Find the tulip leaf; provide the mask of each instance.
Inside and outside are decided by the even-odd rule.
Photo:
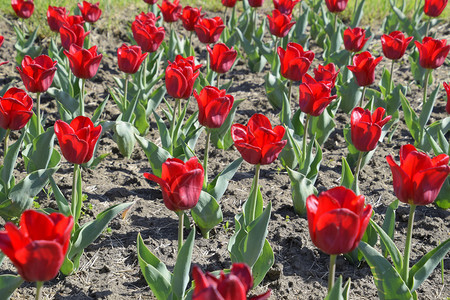
[[[294,206],[294,211],[301,216],[306,215],[306,198],[313,194],[317,194],[317,190],[311,180],[309,179],[303,174],[291,169],[288,167],[286,167],[290,179],[291,185],[291,190],[292,198]]]
[[[190,276],[189,276],[191,265],[192,252],[194,244],[195,236],[195,229],[193,228],[185,241],[178,254],[176,263],[173,272],[173,276],[171,282],[173,293],[179,300],[184,299],[184,295]]]
[[[92,119],[91,117],[91,121],[95,124],[98,120],[102,114],[107,103],[110,95],[107,95],[106,97],[95,110]]]
[[[128,106],[125,112],[124,111],[121,120],[122,121],[127,122],[131,122],[132,117],[135,110],[140,97],[141,97],[141,93],[139,90],[138,93],[135,95],[130,103],[127,103],[129,101],[126,99],[124,99],[124,102],[128,104],[126,105]]]
[[[5,193],[7,193],[11,187],[10,188],[10,184],[13,173],[16,163],[17,159],[20,149],[22,143],[25,135],[23,133],[16,142],[10,146],[9,146],[3,161],[3,165],[1,169],[1,179],[4,185],[2,191]]]
[[[363,8],[365,1],[366,0],[362,0],[358,5],[358,6],[354,15],[353,14],[352,22],[350,26],[350,28],[353,28],[358,27],[363,15]]]
[[[341,178],[340,185],[345,187],[349,189],[351,189],[353,185],[354,180],[354,176],[348,163],[346,159],[343,156],[341,166],[342,164]]]
[[[242,156],[231,163],[221,172],[216,176],[212,182],[208,185],[207,192],[219,202],[228,187],[229,182],[233,177],[241,165],[243,161]]]
[[[14,292],[24,281],[19,275],[15,276],[16,275],[3,274],[5,275],[0,275],[0,291],[1,299],[8,300]]]
[[[54,141],[55,137],[53,125],[46,130],[46,132],[34,138],[32,143],[27,149],[25,156],[27,157],[26,162],[27,173],[40,169],[46,169],[48,166],[54,150]]]
[[[171,287],[172,274],[168,270],[165,264],[159,260],[156,256],[152,254],[148,248],[145,245],[140,233],[139,232],[137,240],[137,248],[138,260],[141,271],[147,283],[154,294],[158,300],[168,299],[170,292],[171,294],[172,286]]]
[[[371,219],[370,218],[370,223],[373,228],[377,231],[380,237],[381,244],[384,245],[384,246],[389,253],[392,259],[394,265],[397,272],[401,272],[403,265],[403,260],[402,256],[400,252],[392,240],[386,232],[377,224]]]
[[[209,236],[209,231],[217,225],[223,220],[222,210],[214,197],[205,191],[201,191],[200,197],[198,202],[195,207],[191,209],[191,215],[195,222],[200,228],[203,236],[206,238]]]
[[[138,135],[134,135],[143,149],[150,163],[151,168],[154,175],[160,177],[162,169],[162,165],[167,159],[171,157],[169,152],[153,143]]]
[[[339,106],[339,102],[335,101],[328,106],[323,112],[320,116],[310,118],[310,121],[308,131],[311,137],[314,134],[319,145],[323,145],[330,135],[334,130],[336,124],[333,119],[334,115],[333,109],[335,109]]]
[[[275,260],[273,251],[267,239],[265,239],[264,244],[262,251],[260,255],[255,263],[252,268],[252,272],[254,287],[258,286],[263,280],[265,276],[270,269],[273,265]]]
[[[227,247],[231,257],[232,262],[234,263],[239,262],[243,262],[244,260],[242,253],[241,253],[239,248],[240,242],[244,239],[247,234],[247,232],[245,229],[245,221],[244,216],[241,212],[235,216],[235,233],[231,236]]]
[[[69,203],[65,197],[60,190],[52,176],[49,176],[49,179],[56,202],[58,206],[59,212],[67,216],[71,215],[71,211]]]
[[[370,267],[374,278],[374,281],[378,291],[378,295],[381,300],[387,299],[408,300],[413,298],[413,296],[398,272],[385,258],[372,247],[364,242],[360,242],[359,249],[361,251]]]
[[[335,282],[331,289],[328,293],[324,300],[344,300],[343,293],[342,283],[343,279],[341,274]]]
[[[399,200],[397,199],[391,203],[387,208],[385,215],[385,218],[383,223],[382,228],[387,235],[392,241],[394,239],[395,227],[395,223],[396,209],[398,208],[399,204]],[[381,247],[383,255],[386,256],[386,250],[385,245],[381,242]]]
[[[305,45],[308,38],[308,34],[305,34],[308,23],[308,16],[310,12],[310,8],[309,5],[304,4],[304,2],[300,2],[301,8],[303,10],[303,14],[299,14],[299,16],[294,27],[293,32],[295,39],[299,44],[304,45]]]
[[[279,111],[283,108],[283,103],[289,103],[289,99],[288,90],[284,83],[278,75],[278,77],[274,75],[270,72],[268,72],[265,77],[265,86],[266,94],[270,104],[275,110]],[[290,106],[287,105],[285,115],[287,115],[290,111]],[[288,118],[284,118],[285,122],[291,117]]]
[[[427,124],[432,112],[438,93],[440,87],[438,86],[432,92],[424,105],[423,105],[421,113],[419,117],[419,124],[420,128],[425,128],[426,124]]]
[[[404,116],[405,122],[411,134],[415,141],[419,141],[419,137],[421,130],[419,119],[416,114],[415,112],[406,98],[403,94],[404,93],[400,93],[400,96],[402,105],[402,109],[404,113]]]
[[[319,144],[315,138],[315,136],[313,136],[310,143],[307,146],[305,157],[305,160],[300,164],[301,166],[299,172],[303,174],[314,183],[318,175],[319,170],[322,159],[322,152],[321,148]],[[313,157],[313,145],[315,146],[316,153]]]
[[[427,279],[428,277],[439,263],[446,255],[450,250],[450,239],[447,240],[425,255],[410,269],[409,276],[408,286],[410,287],[411,291],[415,291],[419,287],[423,281]]]
[[[114,134],[113,139],[117,144],[121,154],[129,159],[134,149],[134,146],[136,142],[135,136],[137,132],[133,125],[127,122],[120,121],[116,121],[114,128]]]
[[[450,207],[450,177],[446,177],[448,178],[445,180],[443,185],[435,201],[435,204],[439,207],[443,209],[449,209]]]
[[[237,108],[245,99],[239,99],[234,101],[233,106],[224,122],[221,127],[211,130],[211,141],[217,148],[227,150],[233,143],[230,130],[232,124],[234,119]]]
[[[172,144],[172,142],[169,130],[167,128],[164,122],[154,110],[153,114],[155,118],[157,125],[161,141],[161,144],[164,149],[170,149],[170,147]]]
[[[263,200],[262,195],[260,190],[260,186],[256,187],[254,181],[256,180],[253,180],[251,191],[248,198],[244,204],[243,205],[243,211],[245,223],[246,227],[248,225],[261,215],[263,212]],[[255,192],[257,196],[255,198]],[[254,213],[253,211],[254,208]]]

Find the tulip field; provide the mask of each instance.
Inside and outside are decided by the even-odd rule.
[[[115,1],[50,1],[10,0],[0,6],[0,47],[0,299],[155,299],[159,300],[370,299],[448,299],[450,295],[450,76],[450,7],[447,0],[382,1],[376,13],[372,0],[213,0],[201,7],[200,1],[149,0]]]

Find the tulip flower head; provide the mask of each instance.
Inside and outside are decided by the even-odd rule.
[[[147,57],[148,53],[142,53],[141,47],[137,46],[130,46],[123,44],[117,51],[118,62],[118,66],[121,71],[128,74],[132,74],[136,73],[144,60]]]
[[[33,100],[24,90],[16,88],[10,88],[0,99],[0,127],[6,130],[19,130],[23,128],[29,121],[33,114],[32,108],[33,106]]]
[[[237,56],[237,51],[232,48],[231,49],[226,46],[227,45],[222,43],[218,43],[214,45],[213,50],[208,44],[206,47],[210,57],[210,68],[217,73],[222,74],[228,72],[231,68],[235,61]]]
[[[310,235],[314,245],[327,254],[334,255],[350,252],[356,248],[361,240],[371,217],[372,211],[371,204],[364,207],[365,199],[362,195],[357,196],[353,191],[342,186],[339,186],[321,193],[317,196],[313,194],[306,199],[306,204],[308,224]]]
[[[84,25],[85,22],[82,16],[78,15],[69,15],[71,16],[67,16],[66,20],[67,22],[67,26],[69,27],[77,24],[82,25]]]
[[[14,11],[19,18],[26,19],[30,18],[34,11],[34,5],[33,0],[11,0],[11,5]]]
[[[282,76],[290,80],[295,81],[300,81],[309,68],[315,55],[312,51],[304,51],[302,45],[295,43],[289,42],[285,51],[282,47],[278,47],[277,52],[280,58],[281,66],[280,71]]]
[[[368,38],[365,38],[365,30],[361,28],[357,27],[352,29],[349,26],[344,32],[343,36],[345,49],[350,52],[356,52],[354,53],[361,51],[365,44],[368,40]]]
[[[234,97],[226,94],[226,90],[219,90],[218,88],[211,86],[204,86],[199,95],[194,89],[194,96],[197,101],[199,109],[198,119],[200,124],[208,128],[217,128],[221,127],[228,115],[233,105]]]
[[[401,146],[400,153],[400,165],[397,165],[391,155],[386,157],[387,161],[390,166],[393,178],[394,193],[401,202],[414,205],[426,205],[434,202],[450,172],[449,161],[449,156],[445,154],[441,154],[435,157],[431,158],[425,153],[419,151],[411,144]]]
[[[64,54],[68,57],[70,65],[72,72],[76,77],[85,79],[89,79],[95,76],[98,70],[99,65],[102,58],[102,54],[97,54],[97,46],[94,46],[87,50],[80,47],[78,45],[72,44],[70,47],[70,51],[68,52],[64,49]]]
[[[415,44],[419,52],[419,63],[423,68],[428,69],[435,69],[439,67],[444,63],[447,56],[450,50],[450,45],[447,45],[447,41],[445,39],[441,40],[435,39],[431,37],[424,37],[422,43],[415,41]]]
[[[49,26],[51,31],[56,32],[58,32],[62,25],[67,25],[67,17],[69,13],[69,11],[64,7],[48,6],[47,15],[47,22]]]
[[[443,85],[446,92],[447,98],[446,111],[449,115],[450,113],[450,82],[446,83],[445,81],[443,84]]]
[[[291,15],[294,8],[296,4],[300,2],[300,0],[273,0],[274,8],[280,11],[282,14]]]
[[[225,26],[221,17],[218,16],[213,18],[201,18],[194,27],[195,31],[200,42],[207,44],[216,43],[219,39],[221,34],[225,27]]]
[[[331,96],[331,82],[318,82],[313,78],[307,74],[303,78],[303,80],[299,87],[299,100],[300,110],[305,113],[312,116],[319,116],[324,110],[337,96]]]
[[[221,0],[222,5],[224,5],[226,7],[232,7],[230,8],[234,7],[237,1],[238,0]]]
[[[272,16],[268,15],[267,16],[267,17],[269,21],[269,29],[272,35],[282,38],[285,37],[296,22],[290,20],[292,19],[291,15],[287,15],[280,12],[280,11],[276,9],[272,11]]]
[[[0,47],[1,47],[4,41],[4,37],[0,35]],[[6,64],[9,62],[7,61],[3,62],[0,62],[0,66],[4,64]]]
[[[133,36],[137,44],[141,47],[142,51],[152,53],[157,51],[165,37],[165,31],[163,27],[156,27],[154,22],[156,22],[151,19],[147,19],[147,21],[142,22],[137,19],[132,23],[132,30]]]
[[[144,2],[150,5],[153,5],[157,3],[159,1],[157,0],[143,0]]]
[[[41,55],[33,59],[30,56],[26,55],[22,61],[22,69],[15,67],[19,72],[25,87],[29,92],[38,93],[46,92],[51,85],[57,68],[56,67],[57,61],[53,61],[49,56],[45,55]]]
[[[384,34],[381,38],[382,49],[385,57],[392,60],[397,60],[401,58],[404,54],[409,44],[413,37],[405,38],[404,34],[400,31],[394,31],[388,35]]]
[[[163,16],[164,21],[168,23],[175,22],[179,19],[182,8],[183,7],[179,4],[179,0],[173,0],[175,1],[171,2],[168,0],[163,0],[161,5],[157,4]]]
[[[427,16],[432,17],[438,17],[444,10],[448,3],[448,0],[425,0],[424,8],[424,12]]]
[[[147,13],[142,12],[134,17],[136,22],[137,20],[143,23],[148,23],[152,25],[155,25],[156,21],[160,20],[160,16],[156,17],[154,13],[153,12],[149,12]]]
[[[195,30],[195,26],[204,15],[201,14],[201,8],[194,8],[190,6],[185,6],[187,7],[184,7],[181,15],[180,16],[183,26],[187,31],[193,31]]]
[[[248,0],[249,6],[256,8],[257,7],[261,7],[263,5],[264,1],[265,0]]]
[[[385,113],[385,109],[379,106],[372,115],[369,109],[365,110],[360,107],[356,107],[351,114],[351,134],[352,142],[356,149],[363,152],[367,152],[375,149],[380,138],[382,131],[383,126],[390,120],[392,116],[388,116],[383,119]]]
[[[195,81],[199,74],[198,70],[202,65],[195,65],[194,57],[183,58],[181,55],[177,55],[174,62],[167,62],[169,63],[166,69],[165,76],[165,80],[167,91],[169,95],[176,99],[188,99],[192,94]]]
[[[84,0],[82,4],[78,3],[78,7],[81,13],[84,20],[89,23],[95,23],[100,17],[102,13],[102,11],[99,7],[99,2],[95,3],[97,4],[92,4]]]
[[[168,209],[176,212],[193,208],[197,204],[202,189],[204,176],[204,170],[197,157],[191,157],[186,163],[179,159],[175,158],[168,158],[162,165],[162,169],[161,178],[149,173],[144,173],[144,177],[159,184],[161,188],[163,197],[164,204]]]
[[[354,75],[359,86],[367,86],[372,84],[375,80],[375,69],[376,67],[382,59],[382,57],[376,58],[372,56],[370,52],[366,51],[359,54],[356,54],[353,58],[353,66],[346,66]]]
[[[84,27],[80,24],[68,25],[64,24],[60,27],[59,31],[61,40],[61,44],[62,46],[65,50],[69,50],[71,45],[74,44],[80,47],[83,47],[84,41],[86,37],[90,34],[90,31],[86,32],[85,33]]]
[[[325,83],[328,82],[331,89],[335,86],[335,82],[337,77],[339,73],[339,70],[336,71],[336,66],[332,63],[330,63],[324,66],[323,66],[319,64],[317,68],[314,68],[313,73],[314,71],[314,79],[319,82],[322,81]]]
[[[326,5],[329,11],[333,13],[336,13],[344,11],[346,9],[348,2],[348,0],[325,0]]]

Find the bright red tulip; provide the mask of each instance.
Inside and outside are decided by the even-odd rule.
[[[219,90],[218,88],[211,86],[205,86],[199,94],[194,89],[194,96],[197,101],[199,109],[198,119],[200,124],[208,128],[217,128],[221,127],[228,115],[233,105],[234,101],[234,97],[226,94],[226,90]]]
[[[292,19],[291,15],[287,15],[280,12],[280,11],[276,9],[272,11],[272,16],[268,15],[267,16],[267,17],[269,21],[269,29],[272,35],[283,38],[287,35],[292,27],[296,22],[290,20]]]
[[[313,194],[307,198],[306,203],[308,225],[311,239],[316,247],[328,254],[333,255],[347,253],[353,250],[357,247],[361,240],[371,217],[372,209],[371,204],[364,207],[365,199],[362,195],[357,196],[353,191],[342,186],[338,186],[321,193],[317,196]]]
[[[80,164],[87,163],[92,158],[95,147],[102,130],[101,124],[96,127],[88,117],[79,116],[71,121],[70,125],[61,120],[57,120],[54,126],[54,130],[60,146],[61,152],[66,159],[68,161],[75,164]]]
[[[143,22],[136,20],[132,23],[132,28],[133,36],[137,44],[141,47],[142,51],[151,53],[156,52],[164,39],[165,35],[165,31],[163,27],[157,27],[149,21]]]
[[[34,5],[33,0],[11,0],[11,5],[14,11],[19,18],[21,18],[25,19],[30,18],[34,11]]]
[[[214,43],[218,41],[223,30],[225,26],[221,17],[217,17],[211,18],[201,18],[198,22],[194,27],[198,38],[201,42],[207,44]]]
[[[154,13],[153,12],[149,12],[147,13],[141,12],[141,13],[135,16],[135,20],[138,20],[143,23],[150,23],[151,25],[155,25],[156,21],[160,19],[160,16],[156,17]]]
[[[352,29],[349,26],[344,32],[343,36],[345,49],[348,51],[353,52],[357,52],[361,51],[365,44],[368,40],[368,38],[365,38],[365,30],[361,28],[357,27]]]
[[[121,71],[128,74],[132,74],[136,73],[144,60],[147,57],[148,53],[142,53],[141,47],[137,46],[129,46],[124,44],[117,50],[118,62],[118,66]]]
[[[370,52],[366,51],[359,54],[356,54],[353,58],[353,65],[347,67],[353,74],[356,78],[356,80],[359,86],[367,86],[373,83],[375,79],[375,68],[382,59],[382,57],[374,58]]]
[[[291,42],[287,44],[287,48],[285,51],[282,47],[278,47],[277,52],[280,58],[281,64],[280,72],[282,76],[290,80],[296,81],[300,81],[309,68],[315,55],[312,51],[304,51],[302,45],[295,43]]]
[[[169,23],[171,22],[175,22],[179,19],[182,8],[183,7],[179,4],[179,0],[174,0],[173,3],[168,0],[163,0],[162,5],[157,4],[160,9],[163,16],[164,21]]]
[[[97,54],[97,46],[94,46],[87,50],[80,47],[78,45],[72,44],[69,51],[64,50],[64,54],[68,57],[70,65],[72,72],[76,77],[85,79],[89,79],[95,76],[97,72],[100,62],[102,58],[102,54]]]
[[[175,158],[168,158],[162,165],[162,169],[161,178],[149,173],[144,173],[144,177],[159,184],[161,188],[164,202],[165,205],[168,209],[176,212],[193,208],[197,205],[203,184],[204,174],[204,170],[197,157],[191,157],[185,164],[182,160]]]
[[[362,107],[357,107],[353,109],[351,116],[351,134],[352,142],[356,149],[360,151],[365,152],[371,151],[375,149],[380,138],[382,131],[383,126],[390,120],[392,116],[388,116],[383,119],[385,113],[385,109],[379,106],[372,115],[369,109],[364,110]]]
[[[209,54],[210,60],[210,68],[217,73],[222,74],[228,72],[231,68],[236,59],[237,55],[237,51],[232,48],[230,50],[224,43],[218,43],[214,45],[213,50],[208,44],[206,47]]]
[[[325,0],[326,5],[329,11],[333,13],[336,13],[344,11],[346,9],[348,2],[348,0]]]
[[[0,47],[1,47],[4,41],[4,37],[0,35]],[[0,66],[4,64],[6,64],[9,62],[7,61],[3,62],[0,62]]]
[[[10,222],[5,224],[5,231],[0,231],[0,248],[4,254],[8,257],[17,269],[19,274],[24,280],[32,282],[39,281],[47,281],[55,278],[64,261],[65,255],[68,249],[73,223],[73,217],[64,215],[60,213],[52,213],[49,215],[32,210],[26,210],[22,215],[20,221],[20,229],[14,224]]]
[[[427,16],[432,17],[438,17],[443,11],[447,5],[448,1],[449,0],[425,0],[424,8],[424,12]]]
[[[49,26],[51,31],[56,32],[58,32],[62,25],[67,25],[67,18],[69,11],[64,7],[48,6],[47,15],[47,22]]]
[[[51,85],[57,68],[56,67],[57,61],[53,61],[49,56],[45,55],[41,55],[33,59],[30,56],[26,55],[22,61],[22,69],[15,67],[19,72],[25,87],[29,92],[38,93],[46,92]]]
[[[261,7],[263,5],[264,1],[265,0],[248,0],[249,5],[252,7]]]
[[[321,81],[325,82],[329,82],[330,84],[329,85],[331,89],[335,86],[335,82],[337,77],[339,73],[339,70],[336,71],[336,66],[332,63],[330,63],[324,66],[323,66],[319,64],[317,68],[314,68],[313,73],[314,71],[314,79],[319,82]]]
[[[66,50],[69,50],[71,45],[74,44],[80,47],[83,47],[84,41],[87,35],[89,35],[90,31],[86,32],[85,31],[83,26],[79,24],[75,24],[71,26],[68,26],[63,24],[60,28],[59,33],[60,33],[61,43],[62,47]]]
[[[238,0],[223,0],[221,1],[222,5],[224,5],[226,7],[232,7],[230,8],[234,7],[237,1]]]
[[[310,75],[306,74],[303,78],[302,82],[299,87],[299,100],[300,110],[305,113],[312,116],[319,116],[324,110],[337,96],[331,96],[331,88],[329,82],[318,82],[313,78]]]
[[[278,10],[282,13],[287,15],[291,15],[294,8],[296,4],[300,2],[300,0],[273,0],[274,8]]]
[[[195,29],[194,27],[198,22],[203,15],[201,13],[201,8],[194,8],[190,6],[185,6],[187,7],[184,7],[181,15],[180,16],[183,26],[187,31],[194,31]]]
[[[97,4],[92,4],[84,0],[82,4],[78,3],[78,7],[81,13],[84,20],[89,23],[95,23],[100,17],[102,13],[102,11],[99,7],[99,2],[95,3]]]
[[[447,99],[446,110],[449,115],[450,113],[450,82],[448,83],[444,82],[443,85],[447,95]]]
[[[400,31],[394,31],[388,35],[384,34],[381,38],[382,49],[384,54],[386,58],[393,60],[397,60],[401,58],[404,54],[409,44],[413,37],[405,38],[404,34]]]
[[[177,55],[174,62],[169,62],[165,74],[165,78],[166,88],[169,95],[176,99],[188,99],[192,94],[195,81],[199,74],[198,70],[202,65],[195,65],[194,57],[183,58],[181,55]]]
[[[6,130],[8,129],[13,130],[19,130],[23,128],[29,121],[33,114],[32,110],[33,104],[33,100],[27,94],[24,90],[16,88],[10,88],[0,99],[0,127]]]
[[[391,169],[393,180],[394,192],[397,198],[404,203],[416,205],[425,205],[433,203],[439,193],[441,188],[450,172],[449,161],[449,156],[445,154],[441,154],[435,157],[431,158],[425,153],[419,151],[411,144],[401,146],[400,153],[400,166],[396,164],[391,155],[386,157]]]
[[[282,140],[285,133],[285,128],[282,126],[275,126],[272,130],[272,125],[267,117],[261,114],[254,114],[248,122],[247,126],[239,124],[233,124],[231,127],[231,135],[235,146],[242,156],[244,160],[251,164],[259,164],[263,165],[272,163],[278,156],[287,142],[287,140]]]
[[[70,15],[69,17],[68,15],[66,19],[67,23],[68,28],[69,27],[77,24],[80,25],[84,25],[85,22],[82,16],[78,15]]]
[[[156,4],[158,1],[159,0],[142,0],[146,3],[152,5]]]
[[[439,67],[444,63],[447,56],[450,50],[450,45],[447,45],[447,41],[444,39],[442,40],[434,39],[431,37],[424,37],[422,43],[415,41],[415,44],[419,52],[419,63],[423,68],[428,69],[435,69]]]

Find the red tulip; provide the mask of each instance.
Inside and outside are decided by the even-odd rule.
[[[201,8],[194,8],[190,6],[185,6],[187,7],[184,7],[181,15],[180,16],[183,26],[187,31],[194,31],[195,29],[194,27],[198,22],[203,15],[201,13]]]
[[[315,55],[312,51],[304,51],[302,45],[295,43],[289,42],[285,51],[282,47],[278,47],[277,52],[280,58],[281,64],[280,72],[282,76],[290,80],[296,81],[300,81],[309,68]]]
[[[82,15],[83,19],[87,22],[91,23],[95,23],[100,17],[102,13],[102,11],[99,7],[99,2],[95,3],[97,4],[92,4],[84,0],[82,4],[78,3],[78,7]]]
[[[70,15],[72,16],[67,16],[66,20],[67,22],[67,26],[69,27],[77,24],[79,25],[83,25],[85,22],[82,16],[78,15]]]
[[[372,209],[371,204],[364,207],[365,199],[362,195],[357,196],[353,191],[342,186],[338,186],[321,193],[317,196],[313,194],[308,197],[306,201],[307,216],[310,235],[314,245],[326,253],[332,255],[347,253],[355,249],[361,240],[371,217]]]
[[[361,28],[357,27],[352,29],[349,26],[344,32],[343,36],[345,49],[348,51],[353,52],[357,52],[361,51],[365,44],[368,40],[368,38],[365,38],[365,30]]]
[[[205,86],[199,94],[194,89],[194,96],[197,101],[199,109],[198,119],[200,124],[208,128],[220,128],[227,117],[233,105],[234,97],[226,94],[226,90],[219,90],[218,88],[211,86]]]
[[[300,110],[305,113],[312,116],[319,116],[324,110],[337,96],[331,96],[331,88],[329,83],[318,82],[309,75],[307,73],[303,78],[303,80],[299,87],[299,100]]]
[[[447,41],[444,39],[442,40],[434,39],[431,37],[424,37],[422,43],[415,41],[416,46],[419,52],[419,63],[423,68],[428,69],[435,69],[439,67],[444,63],[447,56],[450,50],[450,45],[446,45]]]
[[[424,8],[424,12],[427,16],[432,17],[437,17],[442,13],[446,6],[448,2],[448,0],[425,0]]]
[[[168,158],[162,165],[162,169],[161,178],[149,173],[144,173],[144,177],[159,184],[161,188],[165,206],[170,210],[177,212],[178,211],[190,209],[196,206],[202,189],[204,176],[204,171],[202,166],[199,162],[197,157],[191,157],[185,164],[182,160],[175,158]]]
[[[173,3],[168,0],[163,0],[162,5],[157,4],[160,9],[163,16],[164,21],[169,23],[171,22],[175,22],[179,19],[182,8],[183,7],[179,4],[179,0],[174,0]]]
[[[51,31],[56,32],[58,32],[62,25],[67,25],[67,18],[69,11],[67,11],[65,7],[48,6],[47,15],[47,22],[49,26]]]
[[[444,82],[443,85],[447,95],[447,101],[446,110],[449,115],[450,113],[450,82],[448,83]]]
[[[374,58],[370,52],[366,51],[359,54],[356,54],[353,58],[353,66],[347,66],[348,69],[353,72],[353,74],[356,78],[356,80],[359,86],[367,86],[373,83],[375,79],[375,73],[374,75],[375,68],[382,59],[382,57]]]
[[[4,37],[0,35],[0,47],[1,47],[4,41]],[[3,62],[0,62],[0,66],[4,64],[6,64],[9,62],[7,61]]]
[[[347,6],[348,0],[325,0],[326,5],[328,9],[330,12],[335,13],[341,12],[345,10]]]
[[[232,48],[230,50],[224,43],[218,43],[214,45],[213,50],[208,44],[206,47],[210,57],[210,68],[217,73],[223,74],[229,71],[234,63],[236,59],[237,55],[237,51]]]
[[[45,55],[41,55],[33,59],[30,56],[26,55],[22,61],[22,69],[15,67],[19,72],[25,87],[29,92],[37,93],[46,92],[51,85],[57,68],[55,67],[58,61],[53,61],[49,56]]]
[[[287,35],[292,27],[296,22],[295,21],[291,22],[291,15],[282,14],[279,10],[276,9],[272,11],[272,16],[268,15],[267,16],[267,17],[269,21],[269,29],[272,35],[283,38]]]
[[[379,106],[372,115],[369,109],[365,110],[360,107],[356,107],[351,114],[351,134],[352,142],[356,149],[363,152],[367,152],[375,149],[380,138],[382,131],[383,126],[390,120],[392,116],[388,116],[383,119],[385,113],[385,109]]]
[[[60,32],[61,43],[62,47],[66,50],[69,50],[71,45],[74,44],[80,47],[83,47],[84,41],[87,35],[89,35],[90,31],[86,32],[85,31],[83,26],[79,24],[75,24],[71,26],[68,26],[63,24],[60,28],[59,32]]]
[[[156,4],[158,0],[142,0],[146,3],[152,5]]]
[[[278,156],[287,142],[287,140],[282,140],[285,133],[285,128],[282,126],[275,126],[272,130],[272,125],[267,117],[261,114],[254,114],[248,122],[247,126],[239,124],[233,124],[231,128],[231,135],[235,146],[242,156],[244,160],[251,164],[259,164],[263,165],[272,163]]]
[[[88,117],[79,116],[71,121],[70,125],[61,120],[57,120],[54,126],[54,130],[60,146],[62,154],[66,159],[68,161],[75,164],[80,164],[87,163],[92,158],[95,146],[102,130],[101,124],[96,127]]]
[[[335,65],[332,63],[330,63],[324,66],[323,66],[319,64],[317,68],[314,68],[313,73],[314,71],[314,79],[319,82],[319,81],[323,81],[324,83],[328,82],[330,83],[329,85],[331,89],[335,86],[335,82],[337,77],[339,73],[339,70],[336,71]]]
[[[26,125],[33,114],[32,109],[33,105],[33,101],[29,95],[23,90],[16,88],[10,88],[0,99],[0,127],[6,130],[8,129],[13,130],[18,130],[22,129]]]
[[[252,7],[261,7],[263,5],[264,1],[265,0],[248,0],[249,5]]]
[[[17,269],[19,274],[24,280],[33,282],[38,281],[47,281],[55,278],[64,261],[65,255],[68,249],[73,223],[73,217],[64,215],[60,213],[52,213],[49,215],[32,210],[26,210],[22,215],[20,221],[20,229],[14,224],[10,222],[5,224],[5,231],[0,232],[0,248],[4,254],[8,257]]]
[[[413,37],[406,38],[402,32],[398,31],[394,31],[388,35],[384,34],[381,38],[381,41],[383,52],[386,58],[393,60],[397,60],[401,58],[404,54],[409,44]]]
[[[147,57],[148,53],[142,53],[141,47],[137,46],[129,46],[124,44],[117,50],[118,62],[118,66],[121,71],[128,74],[132,74],[136,73],[144,60]]]
[[[138,20],[143,23],[150,23],[151,25],[155,25],[156,21],[160,19],[159,15],[157,18],[153,12],[149,12],[147,13],[141,12],[140,14],[135,16],[135,20]]]
[[[14,11],[19,18],[21,18],[25,19],[30,18],[34,11],[34,5],[33,0],[26,0],[28,1],[22,0],[11,0],[11,5]]]
[[[135,20],[132,24],[132,28],[133,36],[137,44],[141,47],[142,51],[152,53],[158,50],[159,47],[164,39],[165,35],[165,31],[163,27],[157,27],[152,24],[151,21],[144,22],[138,21],[140,20]]]
[[[167,91],[169,95],[176,99],[188,99],[192,94],[195,81],[199,74],[198,70],[202,65],[195,65],[194,57],[183,58],[181,55],[177,55],[174,62],[169,62],[165,74],[165,80]]]
[[[225,26],[221,17],[217,17],[211,18],[201,18],[198,22],[194,27],[198,38],[202,43],[208,44],[217,42]]]
[[[222,0],[221,3],[222,1],[222,5],[224,5],[226,7],[232,7],[230,8],[234,7],[237,1],[238,0]]]
[[[300,2],[300,0],[273,0],[274,8],[278,10],[282,13],[287,15],[291,15],[294,8],[296,4]]]
[[[64,54],[68,57],[70,65],[72,72],[76,77],[85,79],[89,79],[93,77],[97,72],[100,62],[102,58],[102,54],[97,54],[97,46],[92,46],[89,50],[81,48],[78,45],[72,44],[69,51],[64,50]]]
[[[394,192],[397,198],[404,203],[416,205],[426,205],[432,203],[438,195],[443,184],[450,172],[449,161],[449,156],[445,154],[441,154],[435,157],[431,158],[426,154],[418,151],[413,145],[408,144],[401,147],[400,152],[400,167],[395,163],[391,155],[386,157],[391,169],[393,180]]]

